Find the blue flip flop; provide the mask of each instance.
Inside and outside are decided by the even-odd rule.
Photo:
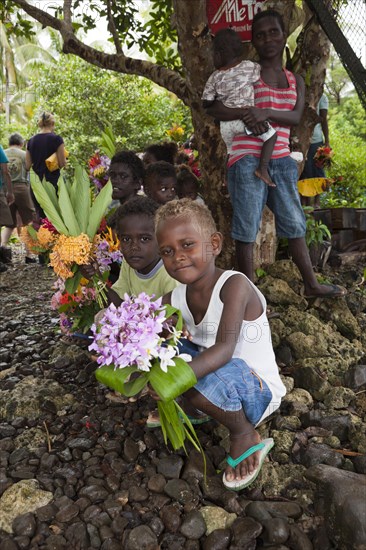
[[[224,472],[223,477],[223,483],[227,488],[235,491],[239,491],[249,486],[257,477],[260,471],[264,461],[269,452],[274,445],[274,440],[271,438],[262,440],[259,444],[253,446],[236,459],[231,459],[233,458],[228,455],[227,462],[233,469],[247,458],[253,454],[258,451],[260,452],[259,464],[252,474],[248,475],[243,479],[235,479],[231,481],[227,481]]]

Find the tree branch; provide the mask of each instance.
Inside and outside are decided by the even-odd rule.
[[[71,4],[72,0],[64,0],[64,8],[63,6],[64,14],[64,21],[71,32],[72,29],[72,19]]]
[[[27,13],[32,17],[41,23],[43,27],[49,26],[61,32],[61,29],[65,27],[65,22],[57,18],[38,8],[37,6],[28,4],[27,0],[17,0],[13,2],[23,9]]]
[[[118,34],[114,21],[114,19],[111,10],[111,1],[107,0],[107,7],[108,25],[108,29],[110,32],[113,38],[116,49],[117,54],[123,54],[121,43]]]
[[[99,51],[87,45],[78,39],[74,33],[69,27],[64,20],[60,20],[50,15],[37,7],[30,4],[25,0],[14,0],[14,3],[20,7],[32,17],[38,21],[45,27],[49,26],[60,32],[63,40],[63,52],[69,54],[74,54],[93,65],[120,73],[131,74],[145,77],[175,94],[185,103],[188,105],[190,100],[190,95],[186,81],[176,72],[158,64],[136,58],[126,57],[123,53],[109,54]]]

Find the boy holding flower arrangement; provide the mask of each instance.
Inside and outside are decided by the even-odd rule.
[[[156,233],[160,251],[167,272],[181,284],[162,300],[181,310],[187,328],[190,334],[190,340],[180,352],[190,353],[193,358],[190,364],[198,380],[193,388],[183,394],[191,409],[198,410],[215,419],[227,427],[230,433],[230,454],[223,478],[224,485],[230,489],[239,490],[249,485],[257,477],[264,459],[274,444],[272,439],[262,440],[255,428],[260,422],[279,407],[285,388],[280,378],[271,341],[270,329],[266,314],[266,301],[262,294],[246,276],[239,272],[222,270],[215,266],[215,261],[222,249],[222,238],[207,207],[187,198],[167,203],[158,210],[156,217]]]
[[[136,196],[126,202],[117,209],[114,217],[115,223],[114,227],[120,242],[121,251],[123,255],[123,259],[119,277],[112,287],[107,290],[108,301],[118,307],[122,302],[125,294],[138,296],[142,291],[157,298],[169,292],[180,284],[167,273],[160,257],[154,229],[154,216],[159,205],[149,198],[142,196]],[[94,265],[83,266],[83,274],[90,279],[96,272]]]

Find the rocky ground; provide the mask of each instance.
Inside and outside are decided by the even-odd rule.
[[[285,260],[273,265],[258,284],[281,317],[271,320],[275,351],[288,392],[279,410],[260,430],[262,436],[275,438],[275,446],[253,487],[238,494],[223,489],[219,472],[223,466],[227,447],[227,433],[212,421],[196,429],[207,455],[208,475],[204,484],[201,458],[191,449],[174,453],[165,447],[160,429],[148,430],[144,421],[153,404],[149,397],[122,402],[95,381],[94,372],[96,366],[85,349],[64,345],[56,331],[57,319],[49,304],[53,279],[51,270],[37,265],[25,265],[20,257],[0,278],[1,295],[0,366],[0,550],[34,549],[171,550],[242,550],[266,547],[273,550],[366,549],[366,370],[364,353],[366,348],[366,288],[360,284],[363,265],[323,274],[349,288],[347,299],[306,301],[301,295],[301,279],[293,264]]]

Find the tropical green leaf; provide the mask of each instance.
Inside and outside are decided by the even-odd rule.
[[[109,181],[101,190],[93,203],[89,216],[89,221],[87,230],[87,234],[92,241],[100,225],[102,219],[108,207],[112,200],[112,185]]]
[[[167,445],[168,439],[172,445],[174,450],[184,447],[185,435],[185,430],[181,419],[178,414],[177,405],[175,401],[166,402],[158,401],[158,409],[164,440]]]
[[[168,372],[166,373],[159,367],[159,361],[155,361],[147,375],[149,382],[162,401],[166,402],[174,399],[192,387],[197,383],[197,379],[193,370],[184,360],[178,357],[174,357],[175,366],[168,367]]]
[[[80,235],[81,231],[80,227],[76,218],[71,202],[68,190],[62,178],[60,178],[58,182],[59,192],[59,201],[60,209],[62,213],[64,222],[69,231],[70,236],[76,236]]]
[[[74,212],[82,233],[86,233],[88,228],[90,208],[90,182],[86,172],[79,164],[75,168],[75,174],[73,183],[70,192],[70,198]]]
[[[115,145],[116,139],[113,131],[112,126],[109,122],[102,133],[100,147],[103,153],[105,153],[109,158],[113,157],[116,151],[116,147]]]
[[[78,269],[74,274],[73,277],[67,278],[65,282],[65,290],[70,294],[74,294],[79,286],[82,275]]]
[[[138,372],[137,367],[133,366],[115,369],[113,365],[104,365],[96,370],[95,375],[98,381],[110,388],[126,396],[131,396],[135,395],[146,385],[147,381],[145,374],[142,374],[136,379],[126,382],[129,378],[131,374]]]
[[[41,207],[44,211],[47,217],[51,222],[60,234],[70,235],[69,231],[64,222],[58,210],[54,205],[50,188],[45,185],[36,177],[31,179],[31,183],[32,189],[37,200]],[[54,188],[52,187],[53,191],[55,192]]]

